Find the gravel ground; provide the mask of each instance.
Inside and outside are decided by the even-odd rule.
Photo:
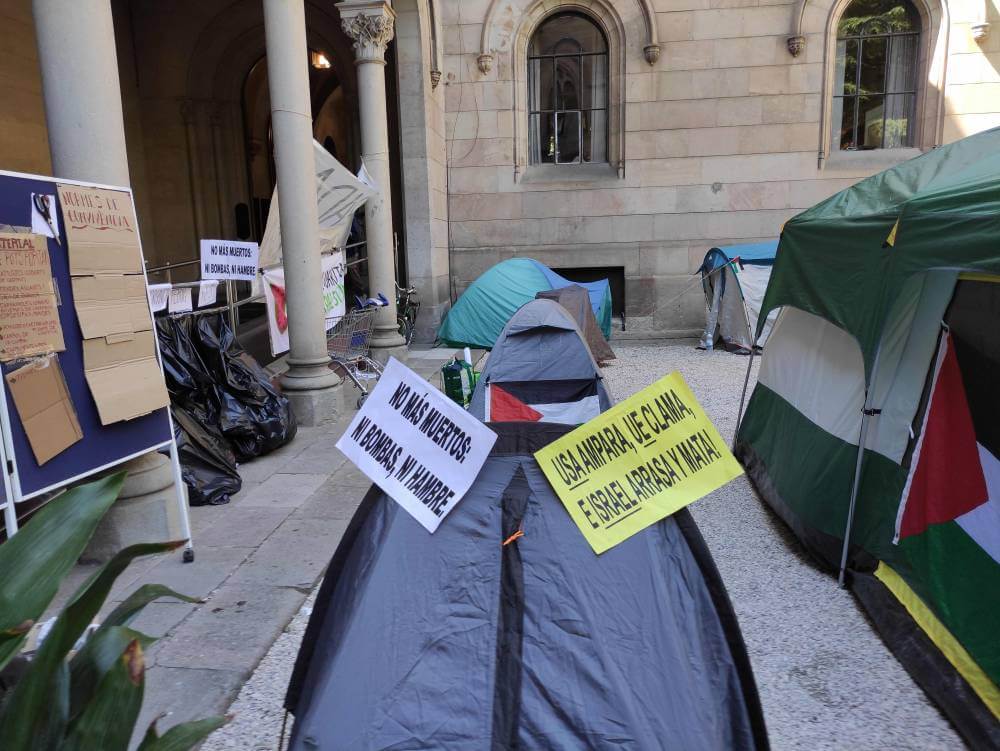
[[[734,604],[753,664],[773,749],[902,750],[960,749],[964,744],[882,643],[850,594],[838,588],[834,579],[814,569],[783,525],[762,505],[746,479],[741,478],[694,504],[691,509],[711,549]],[[704,353],[686,345],[636,346],[615,345],[619,359],[604,371],[615,398],[622,399],[674,370],[680,370],[726,441],[732,438],[747,359],[722,352]],[[282,716],[282,698],[312,603],[311,598],[264,660],[231,708],[237,719],[210,737],[203,749],[276,750]]]

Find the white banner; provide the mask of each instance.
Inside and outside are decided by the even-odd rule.
[[[201,271],[201,278],[205,280],[232,280],[253,281],[258,274],[260,249],[257,243],[202,239],[200,243]]]
[[[272,355],[276,357],[289,350],[288,322],[286,308],[284,269],[280,266],[263,272],[263,288],[266,304]],[[346,303],[344,285],[346,270],[343,251],[337,250],[322,257],[322,289],[326,330],[330,330],[346,312]]]
[[[357,209],[376,193],[372,187],[356,177],[314,140],[314,150],[319,227],[321,236],[332,245],[343,245],[349,234],[352,219]],[[279,265],[282,259],[278,189],[276,188],[272,195],[266,228],[261,244],[260,263],[263,268]]]
[[[488,427],[441,393],[438,389],[392,357],[376,386],[337,444],[338,448],[361,470],[430,532],[434,532],[448,513],[458,504],[478,475],[498,436]]]

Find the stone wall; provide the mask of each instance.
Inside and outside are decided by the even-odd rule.
[[[794,3],[751,0],[575,0],[444,0],[439,7],[443,18],[453,276],[461,289],[494,263],[510,256],[531,256],[554,267],[624,267],[629,335],[688,336],[703,324],[703,297],[691,277],[709,247],[776,238],[786,219],[861,178],[920,152],[916,149],[828,154],[823,100],[833,70],[825,66],[832,3],[827,0],[807,4],[801,18],[805,49],[795,58],[786,47],[800,9]],[[524,51],[529,34],[546,14],[562,8],[581,8],[603,23],[612,46],[612,105],[622,105],[621,130],[613,128],[608,149],[614,157],[621,141],[622,160],[610,167],[531,167],[525,163]],[[971,38],[975,0],[953,2],[950,28],[938,8],[925,10],[929,32],[924,35],[926,87],[921,103],[920,145],[926,148],[1000,123],[999,32],[980,43]],[[646,59],[652,17],[662,53],[652,65]],[[943,113],[939,105],[940,76],[948,71]],[[1000,15],[991,4],[988,17],[997,27]],[[493,57],[481,68],[482,54]]]

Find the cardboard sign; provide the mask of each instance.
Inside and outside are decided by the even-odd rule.
[[[392,358],[374,389],[337,444],[338,448],[369,477],[432,534],[443,519],[457,504],[475,480],[497,437],[490,429],[441,393],[438,389]]]
[[[38,234],[16,233],[0,233],[0,360],[5,361],[28,356],[63,351],[65,347],[59,316],[46,239]]]
[[[276,357],[290,349],[286,304],[284,272],[282,267],[264,271],[263,282],[272,354]],[[346,270],[343,251],[335,250],[322,258],[322,289],[326,330],[332,329],[340,318],[344,317],[346,310],[346,301],[344,285]]]
[[[66,228],[71,275],[114,274],[141,274],[143,270],[136,220],[131,198],[127,192],[59,184],[57,188]]]
[[[542,470],[595,552],[600,554],[648,526],[703,497],[742,474],[742,470],[679,373],[674,372],[534,454]]]
[[[168,406],[169,399],[152,340],[152,320],[132,197],[128,192],[59,184],[57,188],[67,237],[74,302],[83,335],[85,376],[95,402],[102,425],[128,420]]]
[[[42,465],[81,439],[83,435],[65,381],[57,356],[51,355],[6,374],[6,379],[14,402],[38,465]]]
[[[258,243],[201,239],[200,246],[201,278],[207,280],[232,280],[253,281],[258,274],[260,249]]]

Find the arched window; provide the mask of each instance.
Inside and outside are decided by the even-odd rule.
[[[844,150],[862,150],[914,146],[915,113],[918,90],[918,55],[920,32],[920,16],[908,0],[854,0],[845,10],[838,22],[836,67],[832,119],[832,147]]]
[[[574,164],[608,162],[608,43],[601,29],[587,17],[578,13],[560,13],[547,18],[534,33],[528,51],[528,109],[529,163],[534,164]]]

